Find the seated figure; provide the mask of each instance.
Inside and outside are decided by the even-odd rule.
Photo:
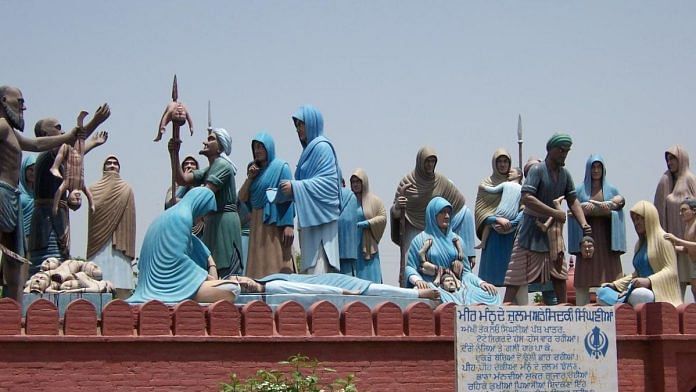
[[[647,302],[668,302],[675,306],[682,303],[680,288],[677,272],[677,262],[675,250],[670,242],[664,238],[665,233],[660,224],[657,210],[653,204],[647,201],[640,201],[629,211],[638,237],[633,259],[634,273],[609,283],[604,283],[597,293],[599,303],[606,305],[613,305],[620,302],[625,302],[634,305]]]
[[[206,187],[196,187],[187,192],[179,203],[160,214],[149,227],[144,238],[139,261],[138,283],[134,293],[126,302],[140,303],[152,300],[158,300],[170,303],[191,299],[200,302],[214,302],[220,300],[234,300],[240,287],[230,281],[218,280],[213,276],[215,272],[215,263],[209,250],[191,231],[196,220],[216,210],[215,193]]]
[[[425,230],[414,238],[410,245],[407,257],[406,280],[408,287],[416,287],[420,289],[432,288],[435,278],[426,271],[431,267],[426,262],[443,269],[452,271],[461,282],[464,295],[461,304],[475,304],[479,303],[492,304],[500,304],[500,299],[494,286],[482,280],[472,273],[468,259],[464,257],[461,247],[462,240],[458,235],[453,233],[450,226],[450,215],[453,209],[448,201],[440,197],[435,197],[428,204],[426,209]]]

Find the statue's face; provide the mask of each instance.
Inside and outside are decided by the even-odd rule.
[[[101,268],[95,263],[93,262],[86,262],[83,267],[83,271],[89,276],[95,279],[96,280],[101,280],[103,275]]]
[[[508,173],[510,169],[511,164],[510,159],[506,156],[500,155],[502,156],[497,157],[496,160],[496,169],[500,175],[508,175]]]
[[[680,205],[679,213],[683,222],[686,223],[691,222],[696,216],[696,211],[690,207],[689,206],[688,204],[684,203]]]
[[[40,268],[43,271],[55,270],[59,267],[61,262],[56,258],[54,256],[43,261]]]
[[[350,180],[351,190],[354,193],[359,194],[363,192],[363,184],[361,180],[356,176],[351,176]]]
[[[71,191],[68,197],[67,203],[69,207],[70,208],[74,211],[80,208],[82,200],[82,194],[80,190],[74,190],[72,191]]]
[[[432,156],[425,158],[424,165],[424,169],[427,175],[433,175],[435,171],[435,169],[437,162],[437,158],[438,157]]]
[[[548,158],[558,166],[560,167],[565,166],[565,161],[570,150],[570,146],[565,145],[563,146],[555,147],[551,148],[548,152]]]
[[[449,225],[450,221],[451,207],[445,207],[436,215],[436,219],[437,223],[438,226],[441,230],[446,231]]]
[[[25,123],[23,113],[26,109],[25,102],[21,92],[19,89],[9,88],[4,96],[0,97],[0,105],[5,113],[7,120],[12,127],[23,132]]]
[[[603,166],[601,162],[593,162],[591,166],[591,179],[594,180],[601,180],[603,176]]]
[[[263,293],[264,289],[263,285],[250,278],[242,276],[235,276],[230,278],[230,280],[238,284],[239,284],[242,293]]]
[[[268,158],[267,155],[267,151],[263,143],[257,141],[253,141],[252,143],[252,147],[254,159],[255,160],[259,162],[266,162]]]
[[[581,252],[582,258],[586,259],[590,259],[593,257],[594,251],[594,243],[593,243],[589,241],[586,241],[581,244]]]
[[[307,137],[305,127],[305,123],[302,121],[295,119],[293,119],[295,125],[299,140],[300,140],[301,144],[306,145],[307,141]]]
[[[211,132],[203,143],[203,148],[200,152],[200,154],[209,157],[215,157],[219,155],[221,150],[220,151],[220,146],[216,135]]]
[[[522,173],[517,169],[515,168],[511,168],[508,173],[508,178],[507,176],[508,181],[514,182],[518,182],[519,183],[522,177]]]
[[[678,173],[679,169],[679,163],[678,159],[675,155],[668,153],[667,153],[665,157],[666,163],[669,171],[674,174]]]
[[[456,290],[456,283],[453,277],[451,276],[446,276],[441,282],[441,288],[453,294]]]
[[[29,288],[30,292],[44,292],[48,288],[50,284],[50,278],[46,273],[40,272],[35,274],[30,278],[29,283]]]
[[[104,164],[103,169],[104,172],[113,172],[120,173],[120,164],[118,160],[114,157],[111,157],[107,158]]]
[[[185,159],[182,163],[182,170],[185,172],[190,172],[199,168],[197,161],[194,159],[189,157]]]
[[[644,217],[634,212],[631,212],[631,216],[634,226],[636,233],[640,236],[644,236],[646,232],[645,221]]]
[[[35,178],[35,166],[36,165],[32,164],[25,169],[25,181],[29,189],[33,189],[34,188]]]
[[[186,109],[183,104],[179,103],[172,114],[172,120],[176,125],[181,126],[185,124],[187,117],[187,113]]]

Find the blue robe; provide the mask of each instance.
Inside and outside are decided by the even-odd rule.
[[[432,245],[427,253],[427,260],[440,267],[450,268],[452,263],[457,257],[457,249],[453,243],[453,239],[463,240],[453,232],[450,224],[445,232],[437,226],[437,214],[447,207],[452,208],[449,202],[441,197],[435,197],[429,203],[426,209],[425,230],[416,236],[411,243],[407,256],[407,264],[405,272],[407,287],[413,287],[410,277],[414,276],[419,280],[423,280],[427,282],[433,282],[433,277],[419,274],[420,260],[419,251],[427,239],[432,239]],[[483,303],[488,304],[500,304],[500,297],[491,295],[479,287],[482,280],[472,273],[467,257],[462,260],[464,270],[459,278],[462,283],[462,290],[466,291],[467,304]]]
[[[372,255],[371,259],[367,260],[365,257],[364,252],[360,251],[363,247],[364,236],[362,234],[363,230],[356,227],[355,230],[359,242],[356,249],[357,251],[357,256],[355,268],[356,268],[356,277],[376,283],[383,283],[383,278],[382,278],[380,257],[378,252]],[[359,206],[357,210],[357,220],[358,222],[366,220],[363,208]]]
[[[200,240],[191,234],[191,228],[197,218],[216,210],[215,194],[207,187],[197,187],[187,192],[181,201],[171,208],[163,212],[149,227],[144,238],[139,261],[139,275],[135,293],[126,301],[130,303],[140,303],[152,300],[158,300],[169,303],[175,303],[194,297],[201,285],[207,278],[207,257],[210,253]]]
[[[350,189],[344,187],[340,189],[341,195],[341,205],[338,223],[339,253],[341,261],[341,273],[348,274],[354,276],[356,267],[355,263],[358,256],[358,251],[361,239],[361,232],[357,228],[357,223],[361,220],[365,219],[358,219],[358,202],[356,196]]]
[[[292,117],[305,123],[306,144],[299,159],[295,173],[295,181],[291,182],[299,226],[303,230],[300,236],[302,247],[302,272],[315,267],[316,255],[321,251],[320,246],[326,252],[329,264],[336,270],[340,270],[340,263],[337,248],[337,222],[339,214],[340,200],[338,168],[336,153],[330,141],[323,136],[323,119],[320,112],[315,108],[309,105],[304,105]],[[327,224],[336,226],[332,227],[322,227]]]
[[[591,170],[593,162],[601,162],[603,169],[602,180],[602,192],[604,201],[608,201],[619,194],[618,190],[606,180],[606,166],[602,157],[597,154],[593,154],[588,159],[586,163],[584,182],[576,187],[577,198],[581,203],[588,202],[591,196]],[[611,211],[611,250],[617,252],[626,253],[626,237],[624,211],[624,209]],[[568,249],[571,254],[580,254],[580,241],[583,236],[582,229],[576,219],[571,216],[568,220]]]
[[[358,294],[363,294],[368,288],[372,282],[367,281],[342,274],[334,273],[329,273],[318,275],[284,274],[282,273],[277,273],[256,280],[259,282],[264,283],[277,280],[329,286],[336,287]]]

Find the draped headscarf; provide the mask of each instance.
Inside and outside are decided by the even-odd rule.
[[[292,183],[293,195],[296,202],[296,210],[300,227],[310,227],[332,222],[338,219],[340,204],[340,181],[338,173],[338,161],[332,144],[323,134],[323,119],[321,113],[314,107],[310,105],[305,105],[293,114],[292,118],[304,122],[307,141],[299,158],[295,175],[295,179]]]
[[[619,194],[618,189],[608,182],[606,178],[606,166],[603,157],[598,154],[591,154],[586,162],[584,182],[576,187],[577,198],[581,203],[589,201],[591,197],[592,185],[592,166],[596,161],[602,164],[602,189],[603,201],[608,201]],[[626,240],[624,210],[611,210],[611,250],[623,253],[626,251]],[[581,227],[575,218],[571,216],[568,228],[568,247],[570,253],[580,253],[580,241],[583,235]]]
[[[34,188],[27,185],[26,172],[27,169],[35,164],[36,160],[36,155],[32,154],[24,155],[21,165],[19,179],[20,201],[23,214],[24,235],[29,237],[31,230],[31,223],[34,207]]]
[[[276,157],[274,139],[267,133],[262,131],[256,134],[252,140],[252,155],[253,153],[253,142],[261,143],[265,147],[267,158],[267,163],[265,167],[261,168],[260,172],[255,179],[251,182],[249,201],[253,209],[264,209],[263,223],[267,224],[292,224],[292,219],[294,216],[294,207],[292,201],[281,203],[277,201],[273,203],[269,201],[266,194],[266,190],[270,188],[278,188],[281,177],[284,171],[290,172],[288,163]]]
[[[489,193],[479,188],[476,198],[475,207],[475,217],[476,235],[480,238],[482,234],[484,226],[483,224],[486,218],[495,214],[496,209],[502,197],[502,193]],[[496,160],[502,156],[507,157],[510,161],[510,167],[512,164],[512,159],[510,154],[503,148],[498,148],[494,153],[492,157],[492,175],[483,179],[479,184],[484,186],[493,187],[507,181],[508,173],[501,174],[497,169],[496,164]]]
[[[206,187],[197,187],[190,190],[176,205],[160,214],[149,227],[145,235],[139,261],[139,270],[138,283],[134,295],[126,301],[138,303],[154,299],[166,302],[179,302],[194,296],[207,277],[207,271],[202,267],[210,253],[203,243],[190,233],[196,219],[216,210],[215,194]]]
[[[437,160],[437,154],[433,148],[425,146],[419,150],[416,159],[415,169],[404,177],[399,184],[395,198],[402,196],[397,192],[407,183],[412,184],[406,195],[408,200],[406,205],[405,216],[408,222],[417,229],[423,230],[426,224],[426,208],[433,197],[440,196],[447,200],[452,206],[454,215],[465,205],[465,198],[449,179],[440,173],[428,174],[425,169],[425,160],[430,157],[435,157]],[[398,243],[398,230],[393,230],[392,237],[396,234],[397,238],[391,238]]]
[[[662,226],[669,232],[681,238],[683,234],[684,227],[678,214],[679,205],[688,197],[696,197],[696,177],[689,167],[690,163],[687,151],[681,145],[675,145],[666,150],[665,157],[669,154],[673,155],[677,158],[679,165],[679,169],[674,175],[667,169],[660,179],[655,193],[654,202],[657,209]]]
[[[355,177],[361,181],[362,185],[361,201],[364,215],[369,224],[367,228],[363,229],[362,238],[362,247],[361,251],[366,259],[371,259],[378,251],[378,244],[382,237],[386,227],[386,211],[383,203],[380,198],[370,191],[368,177],[364,170],[359,168],[354,171],[351,177]]]
[[[89,188],[93,196],[93,200],[96,208],[94,212],[89,211],[88,220],[88,227],[87,260],[91,258],[102,249],[109,239],[112,239],[112,246],[116,249],[121,251],[132,260],[135,256],[135,246],[136,224],[134,194],[132,188],[121,178],[119,173],[114,171],[103,172],[103,177]],[[113,158],[118,160],[117,156],[111,155],[105,159]]]
[[[654,205],[647,201],[640,201],[631,208],[631,212],[643,217],[646,231],[644,239],[639,239],[633,252],[637,253],[643,244],[643,241],[647,241],[647,252],[649,265],[655,274],[648,276],[651,282],[651,288],[655,295],[655,302],[668,302],[676,306],[682,303],[681,293],[677,270],[677,257],[673,246],[668,240],[664,239],[665,232],[660,225],[658,212]],[[619,291],[625,291],[635,274],[632,276],[628,276],[613,282]]]
[[[233,171],[233,175],[235,175],[238,169],[229,156],[231,153],[232,144],[232,140],[227,130],[223,128],[213,128],[212,133],[216,135],[217,139],[219,145],[222,150],[220,153],[220,157],[227,161],[232,165]]]

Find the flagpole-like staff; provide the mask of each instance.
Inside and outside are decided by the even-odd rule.
[[[523,136],[522,138],[523,132],[522,127],[521,116],[522,115],[518,114],[517,138],[518,148],[518,158],[519,168],[521,169],[523,168],[522,164],[523,158],[523,148],[522,150],[523,142]]]
[[[180,141],[180,124],[177,123],[177,121],[172,121],[172,138],[176,141]],[[172,90],[172,102],[178,102],[178,91],[177,78],[176,73],[174,76]],[[174,171],[172,173],[172,180],[171,178],[172,184],[171,188],[172,190],[172,200],[176,200],[176,175]]]

